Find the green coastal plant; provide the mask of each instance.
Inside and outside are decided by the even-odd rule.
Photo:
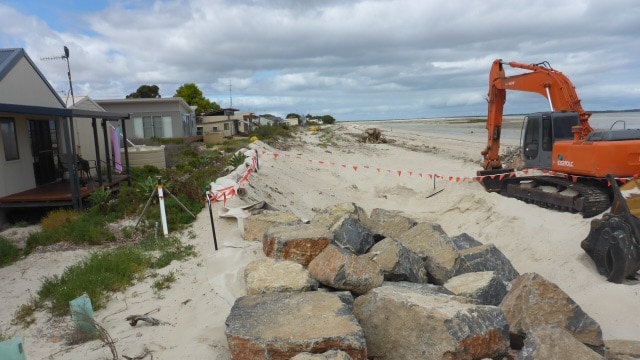
[[[227,163],[235,168],[239,167],[240,165],[244,164],[245,161],[247,157],[244,154],[240,153],[234,153],[229,159]]]
[[[89,203],[94,207],[98,207],[101,211],[106,212],[109,208],[110,201],[113,199],[112,190],[105,187],[101,187],[93,192],[88,199]]]
[[[0,236],[0,268],[11,264],[17,260],[20,255],[20,250],[12,242],[5,238]]]
[[[150,271],[163,268],[173,261],[180,261],[196,255],[194,245],[184,245],[179,238],[171,236],[157,239],[151,234],[137,244],[129,245],[94,253],[80,262],[67,268],[61,275],[55,275],[44,278],[40,289],[37,293],[37,297],[32,297],[30,301],[19,308],[14,315],[13,324],[20,324],[27,327],[35,321],[34,315],[38,310],[47,309],[55,316],[68,315],[69,309],[68,302],[86,293],[92,301],[93,309],[98,310],[105,307],[112,293],[124,290],[135,282],[140,280]],[[168,288],[176,279],[176,275],[172,272],[159,278],[151,286],[158,291]]]
[[[171,284],[175,282],[176,280],[175,272],[171,271],[167,274],[158,276],[154,281],[151,286],[154,291],[154,293],[158,294],[163,290],[169,289],[171,288]]]

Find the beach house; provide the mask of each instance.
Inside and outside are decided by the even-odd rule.
[[[104,150],[109,148],[109,134],[107,123],[119,124],[123,129],[129,118],[129,114],[82,108],[66,108],[65,103],[22,48],[0,49],[0,174],[0,222],[4,221],[8,209],[17,208],[63,206],[83,207],[83,201],[94,191],[103,186],[116,187],[122,181],[128,180],[128,157],[126,151],[120,174],[113,173],[109,152]],[[75,125],[82,121],[92,132],[79,141]],[[78,146],[82,147],[82,153],[78,154]],[[122,136],[126,141],[126,131]],[[89,164],[90,170],[84,166]]]

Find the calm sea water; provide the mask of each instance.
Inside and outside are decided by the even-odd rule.
[[[427,131],[433,134],[434,133],[440,134],[444,137],[450,137],[454,138],[461,135],[478,135],[478,137],[484,139],[487,133],[485,122],[467,122],[458,118],[438,118],[436,119],[425,119],[377,121],[371,121],[372,126],[378,127],[385,131],[393,131],[393,129],[416,132]],[[589,122],[594,129],[624,129],[640,129],[640,111],[636,112],[618,112],[594,113],[591,117]],[[503,121],[502,138],[503,142],[513,144],[517,144],[520,138],[521,130],[524,119],[524,115],[510,115],[505,117]],[[483,117],[470,117],[467,119],[480,119]]]

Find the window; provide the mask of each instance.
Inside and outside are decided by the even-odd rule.
[[[193,122],[190,115],[188,114],[182,114],[183,130],[183,135],[186,136],[191,136],[192,134]]]
[[[526,121],[526,127],[524,141],[524,152],[525,158],[529,160],[534,159],[538,156],[539,147],[538,140],[539,142],[540,124],[540,118],[538,117],[529,116]]]
[[[552,131],[551,116],[543,116],[542,121],[542,128],[543,126],[542,133],[542,151],[552,151],[553,137]]]
[[[19,155],[15,122],[13,118],[0,118],[0,133],[1,133],[4,150],[5,158],[6,161],[19,160]]]
[[[151,137],[159,138],[172,137],[173,133],[171,125],[171,116],[145,116],[141,117],[133,117],[134,132],[134,136],[138,138],[153,138]]]
[[[224,130],[229,130],[229,123],[224,123]]]

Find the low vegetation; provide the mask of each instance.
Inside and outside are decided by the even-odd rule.
[[[60,275],[54,275],[43,279],[42,287],[32,299],[26,304],[22,305],[14,315],[13,323],[28,326],[35,321],[34,314],[40,310],[48,310],[54,315],[58,316],[69,315],[69,301],[87,293],[92,302],[93,309],[98,310],[105,307],[112,293],[124,290],[138,280],[144,277],[147,272],[162,268],[166,266],[175,260],[179,261],[195,255],[195,248],[191,245],[184,245],[179,239],[170,236],[166,238],[150,234],[139,243],[126,245],[95,253],[78,263],[69,267]],[[153,289],[157,291],[167,288],[172,278],[161,278],[157,285],[154,281]]]
[[[12,242],[5,238],[0,236],[0,267],[3,267],[12,263],[17,260],[20,256],[20,251]]]
[[[151,286],[156,294],[171,287],[176,278],[176,274],[157,275],[156,270],[164,268],[175,260],[180,261],[197,254],[192,245],[186,245],[174,236],[163,237],[158,235],[158,224],[160,213],[156,191],[161,183],[165,192],[165,205],[168,226],[171,232],[183,231],[194,219],[191,215],[200,211],[204,205],[204,191],[212,181],[219,177],[225,166],[245,160],[232,153],[248,144],[248,139],[229,139],[221,148],[211,149],[194,144],[170,143],[172,166],[162,170],[151,166],[131,169],[132,186],[122,186],[117,193],[112,189],[102,188],[89,197],[86,211],[61,209],[50,212],[41,219],[42,230],[29,235],[22,254],[9,240],[0,237],[0,266],[4,266],[39,249],[46,252],[48,246],[59,243],[83,246],[108,245],[108,249],[98,250],[80,262],[67,268],[62,274],[43,278],[41,289],[16,311],[12,323],[27,327],[35,321],[34,313],[45,309],[57,316],[69,315],[68,302],[86,293],[91,300],[95,311],[105,307],[112,293],[122,291],[145,276],[156,277]],[[252,135],[268,142],[291,136],[291,130],[274,127],[261,127]],[[109,226],[125,219],[138,219],[139,226]]]

